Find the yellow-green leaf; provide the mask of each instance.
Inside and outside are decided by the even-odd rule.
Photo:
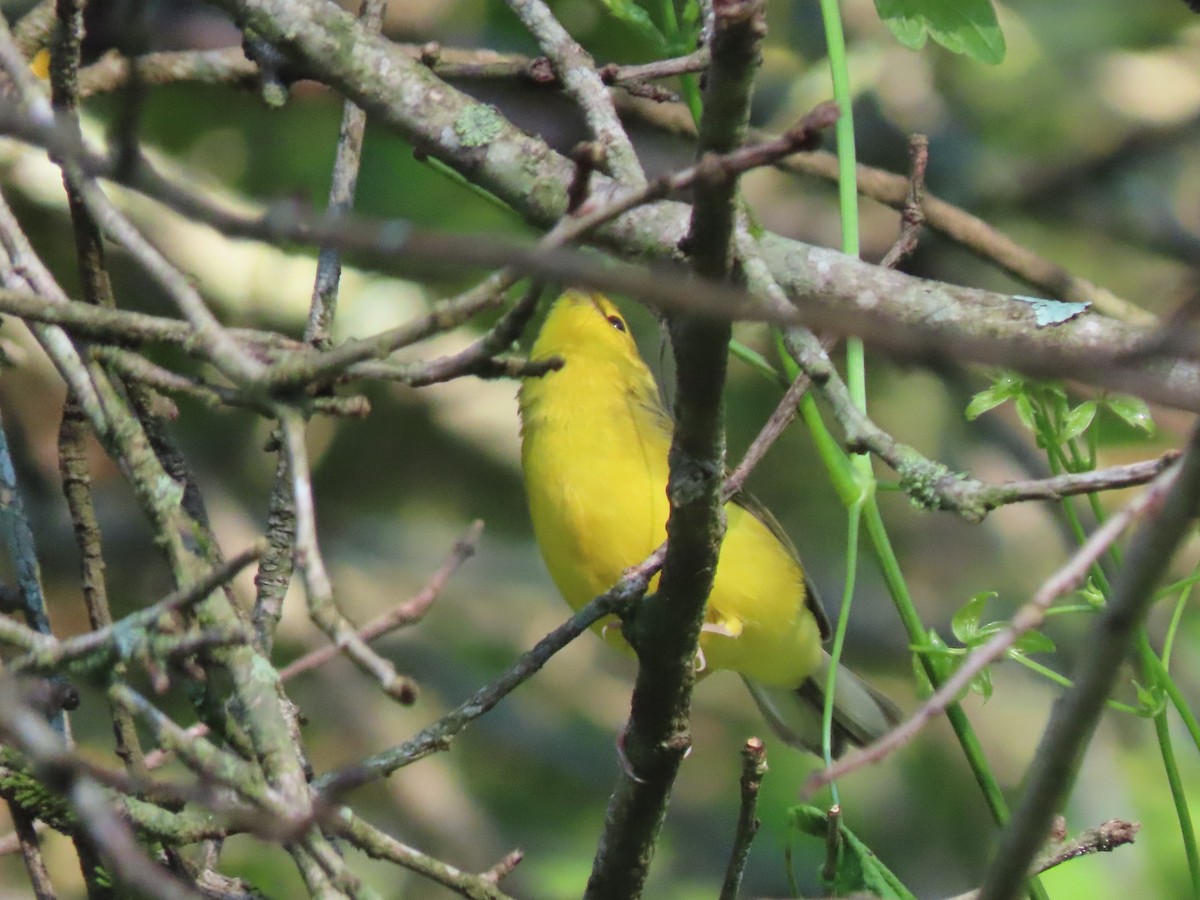
[[[875,0],[877,12],[899,42],[910,49],[922,49],[928,36],[952,52],[963,54],[983,63],[997,64],[1004,60],[1006,45],[991,0]]]

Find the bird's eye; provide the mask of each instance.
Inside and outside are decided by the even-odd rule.
[[[627,331],[627,326],[623,319],[618,315],[607,315],[607,321],[618,331],[623,333]]]

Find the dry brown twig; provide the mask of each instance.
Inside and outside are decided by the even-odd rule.
[[[1042,854],[1030,869],[1030,876],[1040,874],[1067,861],[1100,852],[1110,852],[1121,846],[1132,843],[1141,828],[1141,823],[1112,819],[1086,830],[1071,840],[1066,840],[1066,822],[1058,816],[1052,836]],[[972,890],[948,900],[977,900],[980,891]]]
[[[396,629],[413,625],[420,620],[440,594],[448,580],[473,554],[483,526],[478,520],[456,541],[446,559],[415,594],[393,609],[368,622],[359,632],[363,641],[375,640]],[[340,653],[335,646],[327,645],[315,649],[291,662],[280,670],[280,680],[287,680],[325,664]],[[165,762],[169,754],[161,750],[155,750],[146,755],[147,768],[156,768]],[[200,738],[208,733],[208,727],[202,723],[189,727],[187,734]]]
[[[895,268],[916,250],[919,237],[926,219],[924,211],[925,175],[929,160],[928,138],[920,133],[909,137],[910,169],[908,188],[901,212],[901,232],[895,243],[881,260],[880,265],[885,268]]]
[[[1065,270],[1019,244],[979,218],[933,195],[925,196],[924,208],[931,227],[1053,296],[1072,301],[1092,303],[1102,312],[1136,324],[1153,324],[1154,317],[1129,302]],[[413,45],[401,46],[403,52],[427,62],[440,77],[493,79],[518,76],[539,84],[552,84],[556,79],[551,68],[535,59],[483,51]],[[224,51],[151,54],[136,60],[140,77],[148,84],[163,84],[197,80],[232,83],[254,79],[258,68],[237,49]],[[599,70],[603,82],[619,84],[703,70],[709,64],[705,51],[641,66],[604,66]],[[866,166],[857,167],[860,193],[901,209],[904,205],[910,181],[901,176]],[[129,62],[109,55],[81,72],[81,92],[85,95],[118,89],[128,77]],[[778,161],[779,167],[833,181],[837,176],[836,161],[830,154],[819,151]],[[640,116],[653,125],[662,122],[664,115],[692,129],[690,116],[676,114],[681,104],[671,103],[651,106],[623,106],[621,111]],[[760,132],[751,136],[756,140],[770,139]]]

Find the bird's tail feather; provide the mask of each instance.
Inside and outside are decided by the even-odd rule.
[[[825,652],[817,669],[798,689],[767,685],[747,678],[743,680],[763,715],[780,738],[792,746],[822,755],[822,714],[831,658]],[[832,755],[837,758],[848,745],[863,746],[881,736],[901,721],[900,711],[889,699],[860,679],[843,666],[839,666],[836,677],[832,729]]]

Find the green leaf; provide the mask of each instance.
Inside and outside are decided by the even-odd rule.
[[[833,896],[846,896],[864,893],[889,900],[917,900],[903,884],[879,859],[870,848],[859,839],[840,821],[838,827],[839,845],[834,879],[825,882],[828,893]],[[788,810],[792,828],[824,843],[829,826],[826,811],[812,806],[796,806]]]
[[[685,27],[683,31],[688,34],[693,34],[698,32],[702,18],[701,4],[695,0],[690,0],[684,6],[681,17],[681,21]]]
[[[926,644],[912,644],[909,649],[913,652],[928,655],[932,657],[946,657],[954,655],[959,651],[952,650],[939,635],[935,629],[931,628],[928,631],[928,638]]]
[[[1010,649],[1010,653],[1030,654],[1035,653],[1053,653],[1056,649],[1054,642],[1044,634],[1036,630],[1031,630],[1020,637]]]
[[[1006,45],[991,0],[874,0],[878,14],[901,44],[915,50],[922,49],[928,36],[952,52],[966,55],[977,61],[990,64],[997,64],[1004,60]]]
[[[1144,687],[1134,679],[1132,683],[1135,689],[1139,714],[1147,718],[1152,718],[1165,708],[1166,699],[1165,693],[1156,687]]]
[[[1018,396],[1025,391],[1025,383],[1023,378],[1010,372],[1002,372],[995,376],[991,386],[977,393],[969,403],[965,411],[965,416],[968,421],[974,420],[984,413]]]
[[[1077,591],[1078,596],[1086,603],[1095,609],[1102,609],[1106,604],[1106,599],[1102,590],[1089,578],[1088,583]]]
[[[1091,424],[1097,412],[1097,405],[1095,401],[1090,400],[1082,403],[1072,409],[1064,416],[1060,429],[1059,439],[1062,444],[1083,434]]]
[[[1150,435],[1156,429],[1148,406],[1144,401],[1137,397],[1126,395],[1108,396],[1104,401],[1104,405],[1128,424]]]
[[[1025,394],[1021,394],[1015,398],[1015,409],[1019,418],[1026,428],[1033,432],[1037,432],[1035,412],[1029,396]]]
[[[633,0],[599,0],[600,4],[607,9],[613,17],[630,26],[664,49],[666,45],[666,39],[645,10]]]
[[[1001,390],[996,385],[976,393],[968,404],[965,411],[965,416],[968,421],[972,421],[984,413],[1004,403],[1010,398],[1010,394]]]
[[[979,628],[975,638],[976,645],[980,645],[991,639],[997,633],[1006,629],[1009,623],[1001,621],[996,621],[985,624]]]
[[[995,592],[982,592],[975,595],[954,614],[951,623],[952,632],[959,641],[966,646],[971,646],[978,636],[980,620],[986,603],[997,596]]]
[[[990,668],[984,668],[976,675],[971,679],[968,690],[980,694],[985,702],[992,696],[993,688],[991,673]]]
[[[930,628],[928,634],[928,643],[921,645],[911,645],[913,670],[916,676],[916,681],[923,700],[932,695],[932,691],[927,689],[927,675],[925,666],[922,661],[923,656],[933,671],[938,682],[942,682],[952,674],[958,663],[953,654],[954,652],[944,642],[934,629]]]

